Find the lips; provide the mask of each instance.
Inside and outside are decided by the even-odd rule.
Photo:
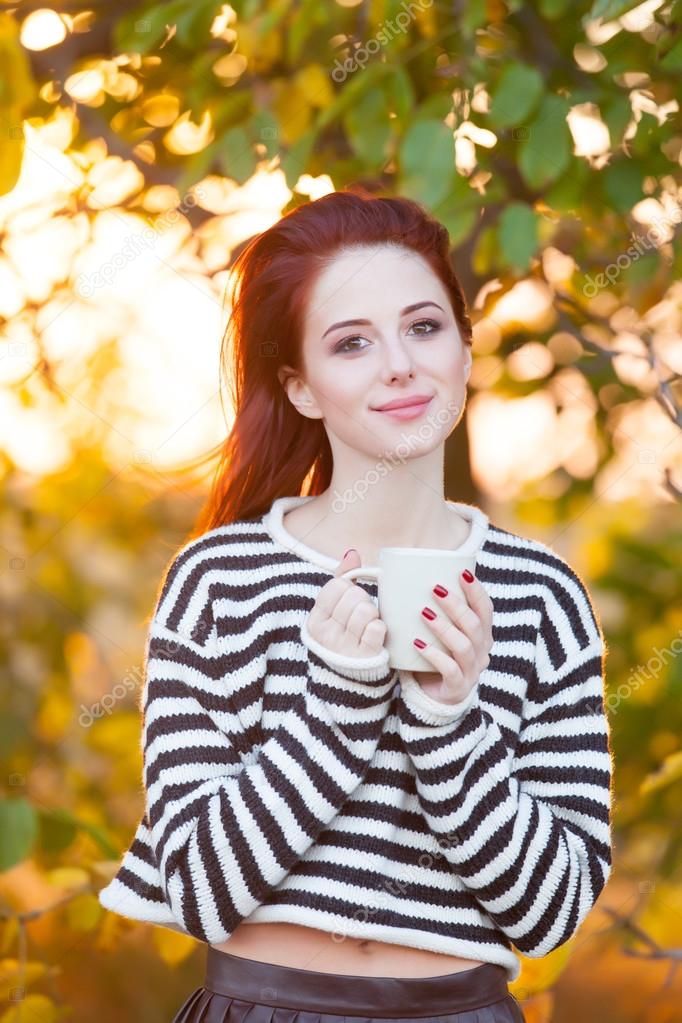
[[[425,403],[431,400],[432,395],[415,395],[397,399],[375,408],[376,411],[386,411],[395,409],[416,407]]]

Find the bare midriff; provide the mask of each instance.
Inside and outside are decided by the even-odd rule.
[[[360,976],[387,977],[422,977],[437,976],[483,966],[483,962],[386,942],[344,936],[343,940],[335,939],[331,933],[311,927],[279,922],[261,923],[240,923],[228,940],[211,946],[235,956],[270,964],[326,973]]]

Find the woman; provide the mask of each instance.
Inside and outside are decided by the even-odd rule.
[[[113,911],[189,933],[208,944],[206,979],[177,1012],[174,1022],[257,1020],[331,1023],[330,1016],[500,1023],[524,1019],[507,983],[520,974],[519,952],[539,958],[569,939],[595,903],[611,871],[609,734],[603,706],[603,636],[583,581],[550,547],[499,528],[479,508],[444,498],[444,444],[463,414],[471,356],[471,325],[449,258],[447,230],[410,199],[374,197],[357,188],[301,205],[252,241],[237,258],[231,320],[235,419],[205,513],[166,573],[149,630],[143,702],[145,811],[129,851],[99,901]],[[414,641],[424,657],[424,672],[390,669],[375,582],[343,579],[347,568],[376,562],[381,546],[453,549],[476,556],[476,577],[464,573],[460,591],[444,577]],[[428,642],[436,634],[449,654]]]

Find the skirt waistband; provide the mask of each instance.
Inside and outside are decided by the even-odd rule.
[[[429,1017],[484,1007],[509,997],[506,969],[498,964],[486,964],[458,972],[428,977],[381,977],[332,974],[276,965],[232,955],[208,946],[204,986],[208,991],[248,1001],[279,1007],[350,1016],[389,1017]]]

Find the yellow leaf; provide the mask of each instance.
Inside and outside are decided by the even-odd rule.
[[[25,110],[34,102],[38,94],[38,89],[31,73],[31,64],[23,47],[20,42],[19,27],[17,20],[3,11],[0,15],[0,65],[3,69],[3,104]]]
[[[46,873],[46,877],[49,883],[59,887],[70,888],[76,888],[82,885],[89,883],[90,877],[87,871],[82,868],[65,866],[56,868]]]
[[[0,195],[4,195],[13,189],[20,176],[24,150],[24,140],[21,115],[17,107],[9,107],[4,109],[0,108],[0,112],[6,124],[9,136],[0,147]]]
[[[544,991],[537,995],[528,1002],[523,1002],[523,1011],[525,1019],[525,1023],[550,1023],[553,1017],[555,997],[553,992],[549,991]]]
[[[248,23],[240,21],[238,28],[238,37],[236,51],[242,54],[247,58],[251,74],[263,74],[282,58],[283,48],[283,33],[276,31],[267,31],[261,34],[258,18],[251,18]]]
[[[88,931],[96,927],[105,910],[99,903],[97,897],[91,893],[84,893],[67,904],[66,909],[66,918],[70,929],[78,931]]]
[[[11,948],[16,946],[19,934],[19,923],[18,918],[13,916],[6,920],[2,932],[2,938],[0,944],[0,955],[6,954]]]
[[[278,80],[273,83],[275,95],[274,108],[280,128],[280,135],[283,142],[287,145],[292,145],[302,136],[309,126],[311,118],[311,108],[308,96],[300,89],[295,81],[285,80]]]
[[[24,137],[22,124],[25,114],[38,97],[38,90],[31,73],[31,65],[19,38],[19,25],[16,19],[7,13],[0,11],[0,65],[3,69],[0,114],[3,124],[4,144],[0,146],[0,194],[6,194],[15,186],[20,174],[24,148]]]
[[[662,763],[656,771],[649,774],[641,783],[639,787],[640,794],[644,795],[661,788],[669,784],[682,778],[682,750],[678,750],[665,758]]]
[[[682,885],[656,879],[649,882],[650,894],[645,905],[637,916],[637,923],[647,935],[663,947],[679,947],[680,921],[682,914]]]
[[[0,1023],[50,1023],[56,1023],[61,1014],[52,1000],[45,995],[37,994],[30,994],[25,997],[17,1000],[16,1004],[9,1008],[0,1018]]]
[[[149,96],[142,102],[142,115],[146,122],[156,127],[165,127],[173,123],[179,114],[179,98],[174,94],[160,92]]]
[[[326,108],[333,102],[335,94],[330,81],[330,76],[320,64],[311,64],[303,68],[294,76],[296,85],[307,98],[311,106],[322,108]]]
[[[185,935],[166,927],[153,927],[153,942],[163,960],[170,965],[175,965],[185,960],[193,951],[196,947],[196,940],[190,936]]]
[[[93,721],[88,737],[90,745],[98,751],[112,754],[116,757],[126,756],[138,758],[139,753],[141,730],[140,716],[137,712],[119,710],[115,713],[100,717]]]
[[[57,742],[63,738],[69,727],[73,722],[74,709],[72,700],[58,689],[53,688],[46,691],[42,698],[36,719],[36,730],[40,738],[48,742]]]
[[[607,537],[600,536],[595,538],[584,541],[580,548],[580,561],[586,565],[586,573],[591,580],[603,574],[611,567],[613,559],[613,548],[609,543]]]
[[[510,991],[521,1000],[529,998],[552,987],[564,970],[571,955],[571,941],[569,940],[559,947],[541,958],[522,957],[522,970],[517,980],[510,985]]]
[[[22,965],[17,959],[8,958],[0,960],[0,1000],[10,1000],[12,990],[22,987],[28,987],[41,978],[47,973],[48,967],[46,963],[35,961],[29,961]]]
[[[417,4],[411,13],[419,28],[420,34],[424,37],[429,38],[433,38],[437,35],[438,29],[437,13],[434,4],[424,7]]]

